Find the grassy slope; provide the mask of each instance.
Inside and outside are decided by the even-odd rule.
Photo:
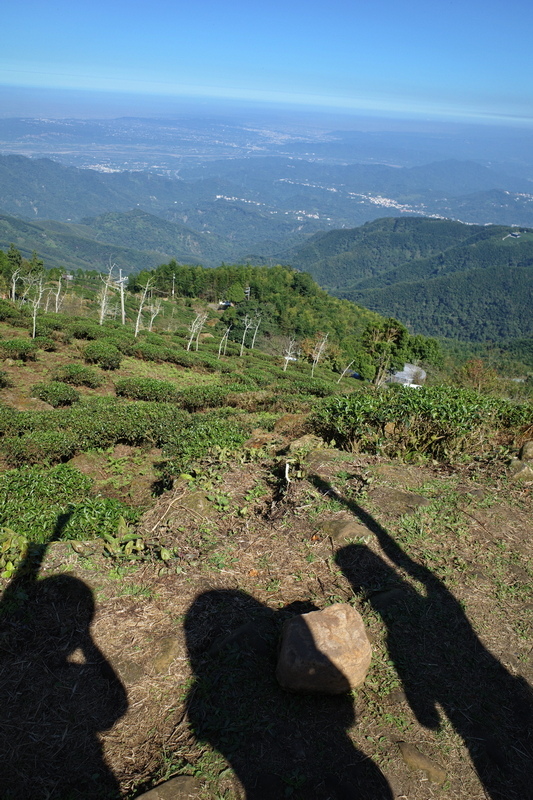
[[[224,358],[227,374],[126,357],[117,372],[101,372],[104,382],[99,389],[79,389],[85,399],[112,396],[116,378],[154,378],[171,382],[180,390],[262,377],[265,385],[238,394],[229,415],[250,431],[249,443],[235,453],[213,452],[158,498],[150,496],[157,483],[161,450],[153,445],[119,445],[80,453],[68,465],[94,481],[88,497],[118,499],[147,511],[135,531],[148,557],[139,563],[120,546],[116,560],[105,556],[103,540],[53,543],[40,572],[48,582],[31,585],[18,612],[14,584],[6,580],[0,625],[3,644],[4,715],[15,715],[18,725],[4,742],[9,764],[5,787],[18,800],[53,788],[60,800],[69,800],[73,785],[86,799],[102,800],[115,779],[126,798],[174,774],[195,775],[198,797],[235,799],[258,784],[268,786],[269,797],[326,798],[357,783],[367,798],[378,799],[379,768],[396,793],[426,800],[428,784],[422,771],[407,768],[396,742],[407,741],[447,772],[443,786],[430,785],[434,794],[459,800],[483,800],[487,790],[504,791],[507,800],[523,800],[528,790],[528,697],[522,682],[533,679],[530,650],[533,561],[529,539],[531,500],[528,490],[508,483],[503,460],[484,460],[478,452],[461,464],[405,464],[385,458],[316,447],[316,442],[286,454],[285,448],[307,429],[306,415],[315,398],[290,394],[297,380],[309,378],[309,364],[291,365],[286,375],[272,357],[259,352]],[[274,677],[277,640],[282,622],[297,611],[323,608],[334,602],[350,602],[360,611],[373,641],[373,665],[363,689],[340,698],[294,696],[279,690]],[[59,333],[56,352],[38,352],[36,362],[3,364],[12,385],[0,390],[3,403],[37,414],[46,407],[31,398],[31,386],[65,363],[82,362],[83,340],[63,341]],[[68,639],[69,668],[57,649],[75,621],[83,629],[81,593],[74,611],[61,594],[67,584],[56,579],[65,570],[99,600],[94,622],[82,646],[95,642],[107,661],[82,665]],[[183,346],[193,310],[180,305],[172,320],[180,335],[164,330],[142,337],[146,343]],[[344,391],[328,368],[319,367],[317,385]],[[101,735],[108,768],[104,771],[99,753],[90,747],[96,732],[115,724]],[[72,732],[74,757],[66,762],[55,746]],[[336,537],[338,522],[356,523],[346,543]],[[200,353],[216,354],[218,336],[201,340]],[[27,331],[2,324],[0,334],[5,338],[25,336]],[[48,735],[38,745],[24,733],[45,726]],[[96,693],[114,687],[116,693],[106,696],[106,723]],[[441,727],[433,726],[431,710],[436,702],[441,710]],[[35,758],[39,771],[27,770],[28,758]],[[71,676],[85,678],[72,692]],[[107,665],[107,689],[102,684],[102,668]],[[481,778],[472,770],[471,754],[476,760]],[[365,772],[359,768],[361,753],[367,758]],[[19,514],[8,521],[16,529]]]

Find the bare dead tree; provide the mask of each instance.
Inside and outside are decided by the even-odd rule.
[[[319,334],[311,355],[313,361],[312,370],[312,377],[314,377],[314,370],[320,359],[323,355],[327,347],[327,342],[329,334]]]
[[[239,355],[242,357],[244,349],[244,345],[246,336],[248,331],[252,328],[254,323],[252,318],[248,315],[246,315],[243,321],[244,328],[242,340],[241,342],[240,353]]]
[[[297,343],[295,337],[288,337],[283,353],[284,362],[283,371],[286,371],[289,361],[295,360],[298,349]]]
[[[340,382],[345,375],[350,369],[354,362],[353,359],[347,366],[342,373],[337,382],[337,383],[341,383]]]
[[[54,293],[55,299],[55,313],[59,313],[64,297],[61,297],[62,282],[63,274],[60,274],[58,279],[56,292]]]
[[[192,343],[196,337],[196,350],[198,350],[198,342],[200,333],[208,317],[208,313],[199,313],[195,318],[190,324],[188,328],[191,334],[187,345],[187,351],[189,351],[191,347]]]
[[[154,298],[152,292],[150,295],[150,304],[148,308],[149,310],[150,317],[148,329],[150,331],[152,331],[154,321],[161,311],[162,307],[162,302],[161,298]]]
[[[44,311],[45,314],[48,313],[51,297],[53,292],[53,288],[49,288],[48,292],[47,293]]]
[[[103,285],[100,296],[100,305],[99,324],[102,325],[108,313],[109,297],[109,293],[114,284],[112,273],[115,265],[114,264],[109,267],[107,275],[105,277],[101,275],[100,278],[103,283]]]
[[[36,335],[36,322],[39,308],[41,303],[45,288],[42,275],[38,276],[29,276],[25,279],[26,289],[24,296],[29,298],[29,303],[32,310],[32,339],[34,339]]]
[[[261,315],[258,311],[254,318],[255,326],[251,345],[250,349],[253,350],[254,348],[255,343],[258,331],[261,321]]]
[[[142,318],[142,313],[144,305],[146,301],[147,296],[152,287],[152,283],[150,279],[149,279],[144,287],[140,302],[136,320],[135,328],[134,333],[134,337],[137,338],[141,326]]]
[[[226,350],[229,333],[232,328],[231,324],[226,330],[223,335],[220,342],[219,347],[218,354],[218,358],[220,360],[221,354],[226,355]]]
[[[19,268],[12,273],[11,280],[11,299],[14,303],[16,299],[16,289],[17,283],[21,275],[21,269]]]
[[[126,323],[125,306],[125,283],[128,277],[122,275],[122,269],[119,269],[119,277],[117,282],[120,294],[121,320],[123,327]]]

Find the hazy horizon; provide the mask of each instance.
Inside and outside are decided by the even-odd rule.
[[[194,113],[234,113],[236,108],[247,113],[295,113],[396,120],[473,122],[530,127],[533,122],[533,89],[530,85],[530,31],[533,27],[533,5],[518,0],[510,7],[499,0],[472,0],[467,4],[451,3],[434,7],[418,0],[403,5],[389,0],[357,5],[338,0],[325,6],[316,2],[271,2],[265,8],[234,0],[221,4],[206,0],[200,4],[171,4],[164,0],[154,0],[149,10],[118,0],[111,4],[96,0],[93,4],[77,6],[60,0],[52,6],[29,0],[7,7],[3,16],[3,45],[0,57],[0,117],[75,117],[142,116]]]

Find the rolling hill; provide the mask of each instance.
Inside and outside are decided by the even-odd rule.
[[[414,330],[429,335],[482,341],[533,335],[533,231],[502,226],[475,226],[444,220],[404,218],[378,220],[353,230],[333,231],[312,237],[304,246],[285,255],[293,266],[308,272],[323,286],[336,295],[351,300],[382,314],[395,316]]]

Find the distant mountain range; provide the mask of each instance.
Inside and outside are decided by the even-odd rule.
[[[111,261],[128,273],[151,268],[174,258],[181,263],[215,266],[223,262],[287,263],[308,272],[329,291],[386,315],[395,315],[417,332],[476,340],[532,336],[533,195],[528,192],[530,181],[502,174],[475,163],[451,161],[401,168],[379,165],[329,164],[282,157],[230,159],[184,168],[179,179],[142,172],[104,173],[62,165],[50,160],[11,156],[0,156],[0,245],[5,250],[12,241],[26,257],[35,249],[48,266],[105,270]],[[520,229],[502,225],[477,225],[436,217],[438,207],[450,216],[458,209],[484,223],[507,219],[524,226]]]

